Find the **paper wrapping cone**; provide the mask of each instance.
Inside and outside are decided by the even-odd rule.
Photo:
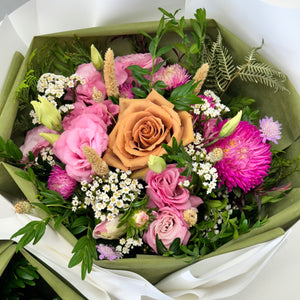
[[[34,38],[22,64],[12,88],[6,104],[8,108],[5,114],[0,115],[0,122],[6,126],[5,132],[1,131],[1,135],[8,137],[14,122],[17,102],[13,102],[14,89],[26,73],[26,67],[30,54],[34,48],[42,46],[49,38],[57,41],[70,42],[75,33],[87,45],[94,43],[102,52],[109,46],[113,48],[116,56],[130,53],[132,48],[129,42],[124,39],[116,39],[112,42],[111,37],[134,34],[144,31],[150,33],[156,32],[158,22],[143,22],[145,23],[127,24],[93,28],[46,35]],[[300,98],[293,86],[288,80],[286,85],[291,94],[280,92],[275,93],[272,89],[263,86],[235,81],[228,92],[232,95],[241,94],[254,98],[258,107],[263,115],[272,116],[282,124],[282,139],[276,149],[287,149],[287,156],[294,157],[300,153],[300,147],[298,139],[300,131]],[[213,256],[267,241],[283,234],[285,230],[299,219],[300,213],[300,182],[296,175],[291,177],[295,189],[287,198],[277,204],[268,206],[267,211],[270,217],[267,224],[226,244],[207,256]],[[169,274],[186,266],[185,259],[181,260],[175,258],[145,255],[140,255],[136,258],[119,260],[112,263],[108,261],[96,261],[97,265],[111,269],[124,269],[136,272],[154,284]],[[15,174],[13,168],[3,163],[0,169],[0,190],[8,191],[21,190],[29,201],[35,201],[35,189],[31,184],[21,179]],[[208,20],[207,34],[215,39],[218,30],[220,30],[226,45],[232,54],[235,61],[238,62],[245,57],[250,47],[240,40],[225,28],[212,20]],[[74,244],[74,238],[65,228],[61,227],[61,234]],[[162,42],[169,45],[174,36],[170,35]]]

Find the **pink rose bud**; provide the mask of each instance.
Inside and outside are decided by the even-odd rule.
[[[139,227],[141,227],[146,224],[149,219],[149,218],[148,214],[145,211],[141,210],[143,211],[139,211],[134,214],[132,218],[133,218],[134,221],[136,226]]]
[[[93,231],[93,239],[97,239],[101,238],[110,240],[114,239],[118,239],[120,237],[125,234],[126,225],[124,224],[123,226],[119,227],[118,228],[120,217],[121,219],[122,215],[119,215],[111,221],[106,221],[102,222],[97,225],[96,226]]]

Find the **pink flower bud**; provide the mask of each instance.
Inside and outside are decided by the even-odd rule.
[[[142,210],[137,212],[132,216],[134,217],[132,217],[134,221],[136,226],[139,227],[141,227],[146,224],[146,223],[149,219],[149,217],[147,213],[144,211]]]

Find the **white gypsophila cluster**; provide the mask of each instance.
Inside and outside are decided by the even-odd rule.
[[[66,105],[61,105],[58,109],[58,110],[60,113],[61,114],[65,113],[64,114],[74,109],[74,105],[72,104],[64,104]]]
[[[37,115],[34,110],[31,110],[29,113],[29,115],[32,119],[32,123],[35,125],[37,124],[41,124]]]
[[[132,171],[123,171],[116,168],[115,172],[110,171],[107,177],[101,178],[98,176],[93,176],[92,182],[88,183],[85,181],[81,181],[81,191],[84,192],[84,198],[80,201],[77,196],[74,196],[72,201],[73,211],[75,211],[79,208],[86,208],[90,205],[93,209],[95,218],[101,220],[102,222],[107,220],[111,221],[122,212],[128,209],[132,201],[136,199],[137,195],[139,195],[144,187],[137,179],[131,179],[129,176]]]
[[[142,246],[143,242],[141,238],[137,239],[137,240],[132,238],[124,239],[126,238],[122,238],[119,240],[119,244],[120,245],[116,246],[116,251],[123,255],[128,254],[129,254],[130,250],[134,249],[133,248],[138,246],[138,247]]]
[[[37,88],[38,92],[42,93],[50,102],[54,101],[55,98],[61,98],[64,94],[66,89],[75,87],[77,83],[84,84],[84,80],[79,76],[80,75],[74,74],[69,77],[66,77],[62,75],[58,75],[51,73],[44,73],[39,79],[37,84]]]
[[[53,152],[51,147],[47,147],[43,148],[40,152],[41,157],[43,161],[47,161],[48,164],[52,166],[56,165],[55,164],[55,161],[53,157]],[[35,161],[37,163],[38,158],[36,156]]]
[[[222,114],[229,111],[229,108],[223,104],[221,102],[220,98],[216,95],[211,90],[207,90],[204,92],[204,96],[209,97],[211,98],[214,105],[214,107],[212,107],[212,106],[207,99],[203,98],[202,99],[204,103],[200,104],[195,104],[193,107],[193,113],[197,115],[203,115],[208,118],[216,118],[220,116]]]
[[[214,166],[210,159],[209,154],[208,156],[206,149],[202,145],[203,138],[198,131],[194,136],[194,141],[186,146],[185,147],[186,152],[189,154],[193,161],[192,166],[192,171],[198,174],[202,181],[203,188],[206,189],[207,194],[210,194],[217,186],[218,175],[217,170]]]

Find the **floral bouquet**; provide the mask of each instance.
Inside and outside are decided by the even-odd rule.
[[[81,263],[81,275],[83,280],[94,264],[107,268],[132,270],[154,283],[175,271],[201,259],[269,240],[281,234],[299,218],[298,184],[294,172],[298,170],[296,131],[299,122],[292,127],[280,108],[276,112],[276,107],[285,97],[287,112],[292,106],[292,102],[298,100],[298,95],[282,73],[266,62],[258,53],[261,47],[249,48],[219,24],[206,18],[204,9],[197,9],[194,20],[176,19],[176,15],[160,9],[163,16],[159,22],[131,24],[121,27],[98,28],[58,34],[38,37],[34,39],[18,73],[14,86],[10,86],[17,101],[1,101],[1,123],[0,154],[2,158],[0,190],[27,198],[14,204],[18,213],[36,213],[41,220],[30,222],[11,237],[21,236],[17,250],[32,242],[36,245],[50,224],[75,246],[69,268]],[[274,102],[271,113],[267,101]]]

